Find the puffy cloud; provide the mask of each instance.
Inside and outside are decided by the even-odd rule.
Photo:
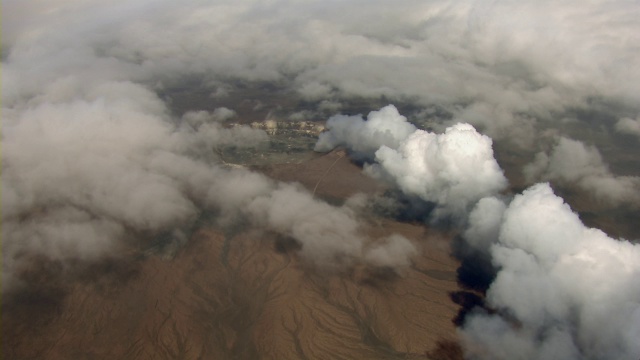
[[[462,109],[454,111],[456,120],[467,122],[480,129],[484,133],[489,135],[493,138],[504,139],[510,142],[510,145],[525,148],[530,148],[535,140],[536,136],[535,126],[537,122],[535,117],[514,113],[507,107],[501,104],[493,104],[485,102],[476,102]]]
[[[187,228],[203,208],[217,210],[222,225],[247,215],[253,223],[294,238],[301,243],[303,256],[320,266],[335,266],[365,261],[377,266],[405,266],[412,249],[410,242],[392,238],[387,245],[376,248],[372,259],[362,250],[368,239],[359,232],[359,219],[349,208],[338,208],[317,200],[308,192],[296,186],[278,184],[262,175],[243,169],[227,169],[219,165],[211,146],[253,146],[267,139],[264,132],[244,127],[225,128],[208,112],[186,113],[181,120],[190,126],[185,128],[170,122],[162,105],[143,86],[126,84],[126,98],[102,96],[94,100],[75,99],[69,102],[39,103],[11,112],[3,130],[3,247],[5,286],[12,287],[17,265],[34,253],[61,260],[81,258],[89,261],[109,254],[127,238],[136,235],[152,236]],[[387,261],[381,261],[388,252]]]
[[[473,248],[487,253],[491,245],[497,239],[503,219],[503,215],[507,206],[502,200],[495,197],[486,197],[479,200],[469,215],[467,228],[464,232],[464,238]]]
[[[378,244],[368,250],[365,254],[365,259],[369,262],[376,266],[383,266],[395,268],[398,267],[405,267],[410,265],[410,259],[417,255],[417,250],[411,242],[402,236],[396,234],[387,238],[380,244]]]
[[[163,234],[179,234],[187,230],[203,209],[216,210],[220,224],[227,225],[246,215],[256,226],[263,226],[301,242],[301,255],[320,266],[335,266],[364,261],[375,266],[406,266],[412,247],[410,242],[392,238],[388,244],[376,248],[372,259],[363,248],[369,240],[359,232],[359,219],[349,208],[336,208],[314,198],[311,194],[297,187],[279,184],[261,175],[241,168],[231,169],[221,166],[214,149],[223,146],[258,146],[269,140],[264,132],[243,126],[223,127],[218,115],[229,116],[230,110],[188,112],[180,119],[172,119],[162,101],[144,86],[130,82],[108,81],[82,85],[83,91],[77,90],[75,83],[63,97],[49,92],[59,88],[44,88],[40,95],[7,109],[3,127],[2,197],[3,217],[3,273],[5,290],[20,283],[20,266],[37,254],[56,260],[82,259],[90,261],[111,255],[129,239],[145,240]]]
[[[640,137],[640,117],[634,119],[628,118],[623,118],[618,121],[615,125],[615,129],[619,132],[628,134]]]
[[[385,247],[377,248],[371,261],[362,248],[369,240],[359,232],[359,221],[355,213],[348,208],[336,208],[316,199],[308,192],[295,186],[278,184],[262,175],[242,169],[226,169],[217,165],[213,153],[202,145],[240,145],[253,142],[265,135],[252,129],[238,128],[224,129],[216,123],[202,124],[195,130],[181,130],[148,113],[97,100],[93,102],[76,101],[72,103],[46,104],[20,114],[7,125],[4,133],[3,174],[3,274],[7,288],[11,288],[20,278],[15,272],[21,261],[26,261],[31,254],[40,254],[55,259],[96,259],[106,255],[136,233],[150,236],[187,228],[203,208],[218,210],[221,224],[227,224],[247,215],[256,226],[263,226],[301,242],[301,255],[320,266],[335,266],[365,261],[377,266],[405,266],[412,249],[409,240],[399,245],[396,237]],[[189,114],[184,117],[190,119],[204,114]],[[381,262],[387,252],[389,261]]]
[[[203,206],[200,195],[213,185],[214,174],[224,172],[222,168],[207,165],[216,159],[211,150],[202,152],[202,142],[209,144],[245,144],[267,136],[250,129],[224,129],[219,126],[208,127],[205,133],[200,125],[197,132],[180,130],[170,122],[164,104],[143,86],[130,83],[107,82],[86,89],[84,96],[77,95],[69,99],[50,100],[47,93],[10,111],[3,125],[2,199],[3,217],[3,275],[10,288],[16,265],[34,253],[61,260],[79,258],[91,260],[108,254],[134,234],[150,236],[188,226]],[[197,150],[206,160],[198,161],[191,159]]]
[[[211,113],[204,111],[189,111],[182,116],[182,121],[190,127],[186,130],[191,133],[204,149],[209,150],[222,146],[253,147],[260,147],[268,144],[268,136],[264,131],[245,126],[225,127],[221,122],[229,119],[235,116],[235,112],[225,108],[217,108]]]
[[[18,203],[5,203],[4,216],[27,215],[39,208],[45,209],[49,205],[71,203],[80,208],[89,208],[109,218],[129,224],[139,229],[154,228],[182,220],[194,214],[193,204],[181,195],[173,181],[162,174],[147,171],[144,166],[156,153],[172,150],[171,126],[144,112],[99,100],[92,102],[79,101],[54,105],[46,104],[24,112],[11,124],[7,124],[4,135],[3,172],[7,192],[17,194],[7,199]],[[93,204],[98,204],[98,208],[93,208]]]
[[[560,137],[559,142],[553,147],[550,156],[543,152],[537,154],[535,160],[523,169],[525,175],[529,181],[542,180],[558,181],[567,184],[575,184],[592,194],[597,198],[614,204],[623,203],[638,205],[640,201],[640,178],[632,176],[616,176],[612,174],[603,160],[597,148],[585,144],[576,140]]]
[[[372,248],[365,251],[366,239],[360,232],[360,225],[354,212],[348,207],[337,208],[314,199],[310,193],[292,185],[280,184],[275,190],[263,196],[258,196],[249,203],[246,208],[254,221],[261,223],[282,234],[298,240],[302,244],[301,255],[321,266],[339,266],[363,259],[370,264],[377,266],[402,267],[409,265],[409,258],[417,253],[410,241],[399,235],[394,235]]]
[[[229,109],[225,107],[219,107],[221,108],[216,108],[211,115],[216,121],[225,121],[233,118],[237,116],[236,112],[233,110]]]
[[[327,121],[327,131],[321,134],[316,144],[315,151],[328,151],[337,146],[344,146],[352,152],[354,157],[369,159],[374,157],[375,162],[364,169],[372,176],[390,181],[407,195],[418,197],[425,201],[435,203],[442,215],[462,215],[479,199],[496,193],[506,188],[507,182],[493,155],[492,140],[488,137],[477,132],[472,125],[459,123],[446,129],[443,135],[416,129],[404,116],[400,115],[394,106],[390,105],[378,111],[371,112],[366,121],[360,116],[334,116]]]
[[[368,158],[373,158],[374,153],[383,145],[393,148],[397,148],[401,142],[416,130],[415,126],[407,121],[407,117],[401,116],[395,106],[389,105],[379,110],[370,112],[366,120],[360,115],[353,116],[339,115],[329,118],[325,126],[327,130],[320,135],[315,147],[315,151],[324,152],[329,151],[338,146],[345,146],[354,153],[355,157]]]
[[[416,196],[426,201],[436,203],[443,214],[463,214],[477,201],[484,197],[497,193],[506,187],[507,181],[493,156],[492,141],[489,137],[479,134],[470,124],[457,124],[449,128],[442,134],[438,134],[417,130],[401,143],[396,150],[383,145],[375,154],[377,163],[367,170],[374,175],[390,179],[406,194]]]
[[[131,237],[147,238],[188,228],[203,208],[214,209],[220,213],[219,221],[224,224],[240,214],[252,214],[244,209],[258,197],[275,201],[281,198],[277,185],[263,176],[240,169],[230,170],[221,166],[213,149],[223,146],[259,146],[267,141],[265,132],[242,126],[225,127],[221,122],[235,115],[233,110],[222,107],[209,111],[186,112],[180,120],[172,118],[166,104],[131,71],[131,63],[122,58],[102,58],[90,50],[95,33],[88,33],[86,37],[71,33],[75,26],[70,26],[70,33],[52,35],[63,52],[50,58],[40,56],[52,49],[43,42],[48,37],[43,33],[17,35],[6,62],[9,81],[4,83],[3,120],[2,204],[3,210],[3,273],[5,290],[20,281],[20,264],[36,254],[59,260],[78,259],[93,260],[109,254]],[[302,243],[305,256],[319,263],[336,256],[365,259],[361,247],[366,238],[354,233],[358,221],[354,214],[332,207],[299,190],[289,195],[311,207],[322,208],[325,214],[335,211],[346,216],[344,228],[332,228],[336,236],[326,238],[321,235],[329,225],[326,221],[321,225],[296,217],[288,219],[292,231],[281,230]],[[267,222],[267,226],[276,228],[280,224]],[[294,223],[302,220],[307,227]],[[350,244],[351,236],[358,241]]]
[[[640,271],[640,246],[610,238],[599,230],[585,227],[564,201],[553,193],[548,184],[537,184],[515,197],[504,212],[498,236],[490,250],[494,264],[499,270],[487,293],[488,304],[499,311],[495,314],[476,314],[469,317],[462,331],[470,358],[487,359],[636,359],[640,353],[640,346],[637,341],[640,331],[640,284],[638,278]]]
[[[317,259],[320,263],[333,264],[350,261],[361,253],[364,239],[358,232],[359,225],[353,214],[346,209],[338,209],[325,203],[316,201],[311,194],[291,185],[282,185],[265,196],[255,198],[248,206],[248,210],[256,221],[263,222],[282,234],[293,237],[301,242],[303,246],[301,251],[304,256]],[[350,259],[340,259],[339,256],[352,258]]]

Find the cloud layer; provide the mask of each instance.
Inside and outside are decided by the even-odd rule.
[[[320,266],[335,267],[369,260],[368,239],[362,235],[357,215],[349,209],[332,206],[313,198],[309,192],[297,186],[279,184],[263,176],[244,169],[228,169],[220,164],[215,149],[221,146],[258,146],[267,139],[264,132],[241,126],[226,128],[216,119],[216,112],[187,113],[180,119],[171,119],[161,101],[143,86],[130,83],[109,82],[90,89],[96,93],[87,99],[79,98],[59,102],[35,101],[11,112],[3,127],[3,266],[4,286],[10,289],[20,276],[19,269],[35,254],[58,260],[78,259],[91,260],[110,255],[127,240],[147,241],[160,234],[187,231],[203,209],[217,212],[220,223],[225,225],[244,217],[257,226],[265,227],[301,242],[301,255]],[[395,267],[407,265],[415,250],[407,239],[389,238],[387,246],[376,247],[371,264]]]
[[[20,1],[10,0],[5,3],[6,14],[11,14],[3,24],[5,97],[9,98],[34,92],[43,83],[92,71],[92,78],[115,75],[136,81],[171,82],[189,75],[200,76],[211,84],[219,84],[230,78],[254,81],[281,81],[307,100],[338,100],[355,97],[378,98],[383,95],[393,100],[410,100],[425,106],[437,105],[495,138],[530,138],[537,122],[555,120],[554,113],[577,107],[590,107],[589,99],[598,98],[619,102],[638,111],[639,54],[635,45],[640,42],[640,7],[629,1],[562,2],[530,1],[458,2],[401,0],[390,7],[386,2],[372,1],[365,8],[358,2],[287,1],[275,3],[218,1],[206,4],[193,0],[179,3],[164,0],[131,2],[59,1],[54,4],[36,0]],[[48,66],[44,68],[34,66],[33,58],[47,58]],[[355,12],[361,15],[357,19],[349,15]]]
[[[408,240],[395,236],[372,243],[362,234],[357,216],[353,211],[321,202],[299,187],[279,184],[247,170],[226,168],[216,154],[219,147],[264,146],[268,136],[263,132],[242,126],[226,127],[223,122],[237,115],[233,109],[220,107],[212,111],[195,111],[175,116],[158,92],[164,81],[190,83],[188,76],[211,68],[196,66],[210,63],[211,58],[188,52],[175,53],[174,44],[161,37],[163,31],[145,32],[163,18],[168,28],[173,28],[183,44],[192,33],[183,27],[185,21],[210,26],[215,24],[198,17],[208,15],[212,8],[200,8],[193,2],[177,10],[182,17],[174,17],[175,5],[161,2],[135,5],[121,2],[105,6],[86,1],[68,1],[53,9],[36,2],[10,2],[7,6],[31,21],[11,22],[3,57],[3,159],[2,163],[3,251],[3,286],[8,290],[21,283],[21,273],[35,255],[62,261],[81,259],[89,261],[116,254],[120,248],[148,242],[155,237],[171,234],[181,237],[205,209],[218,214],[220,224],[227,225],[239,217],[300,241],[302,256],[320,266],[338,266],[360,262],[381,266],[406,266],[416,251]],[[206,28],[196,26],[200,35]]]

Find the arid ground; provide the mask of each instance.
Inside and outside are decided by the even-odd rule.
[[[127,256],[90,265],[77,264],[65,269],[55,263],[35,259],[33,268],[25,269],[25,277],[35,285],[5,299],[3,314],[3,352],[6,359],[392,359],[454,359],[460,355],[453,321],[460,309],[452,300],[460,289],[456,281],[457,261],[450,256],[450,238],[421,224],[402,223],[372,215],[366,219],[366,232],[373,238],[395,233],[405,235],[420,251],[410,267],[398,272],[357,265],[343,270],[325,270],[309,265],[295,253],[299,246],[295,241],[259,229],[223,231],[208,225],[198,229],[184,245],[132,252]],[[286,181],[298,181],[321,197],[340,200],[359,192],[374,193],[383,190],[382,186],[361,173],[361,169],[339,151],[313,157],[300,163],[276,165],[264,170],[269,176]]]

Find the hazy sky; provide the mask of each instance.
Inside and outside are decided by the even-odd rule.
[[[198,83],[220,104],[240,84],[273,84],[304,105],[294,118],[316,119],[329,111],[328,132],[321,135],[315,150],[327,151],[336,146],[345,146],[356,160],[366,162],[365,171],[408,196],[435,205],[432,218],[453,217],[470,245],[480,248],[498,273],[486,296],[495,313],[475,313],[460,330],[469,359],[639,359],[640,350],[640,246],[588,227],[547,183],[568,193],[577,192],[603,209],[637,214],[640,204],[640,4],[636,1],[410,1],[187,1],[2,0],[2,148],[3,287],[21,287],[20,270],[36,254],[63,261],[80,258],[88,261],[112,254],[135,237],[185,233],[204,208],[217,214],[220,225],[240,220],[295,238],[302,244],[301,256],[320,266],[342,266],[361,261],[376,266],[406,266],[417,253],[412,242],[396,234],[371,245],[362,232],[357,210],[325,204],[297,185],[279,183],[255,172],[223,167],[210,149],[216,146],[265,146],[266,133],[246,127],[225,128],[223,121],[239,116],[234,106],[176,115],[163,91]],[[524,190],[512,194],[500,159],[516,155]],[[363,115],[338,113],[352,102],[379,103],[382,99],[394,105],[372,107]],[[505,156],[496,156],[495,144],[500,142]]]

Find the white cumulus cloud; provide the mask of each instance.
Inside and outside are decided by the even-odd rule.
[[[396,107],[391,104],[379,110],[370,112],[366,120],[359,115],[352,116],[338,115],[329,118],[325,126],[327,130],[320,135],[315,147],[315,151],[324,152],[329,151],[338,146],[345,146],[355,153],[355,157],[372,158],[375,152],[383,145],[393,148],[397,148],[401,142],[416,130],[415,126],[409,122],[405,116],[400,115]]]
[[[624,240],[614,240],[599,230],[586,227],[563,200],[555,195],[547,183],[535,185],[514,198],[504,212],[498,235],[490,249],[493,262],[498,270],[497,276],[487,292],[488,305],[497,310],[496,314],[476,314],[469,317],[462,331],[470,359],[636,359],[640,354],[640,279],[640,247]]]
[[[619,132],[628,134],[636,136],[640,138],[640,117],[635,119],[627,118],[623,118],[618,121],[615,125],[615,129]]]
[[[376,163],[367,170],[372,174],[389,179],[395,183],[405,194],[417,196],[426,201],[436,203],[444,213],[455,214],[464,213],[477,201],[486,196],[492,195],[506,188],[507,181],[493,155],[492,140],[488,137],[478,133],[470,124],[457,124],[448,128],[442,135],[420,130],[416,131],[400,144],[396,150],[384,145],[375,153]]]

